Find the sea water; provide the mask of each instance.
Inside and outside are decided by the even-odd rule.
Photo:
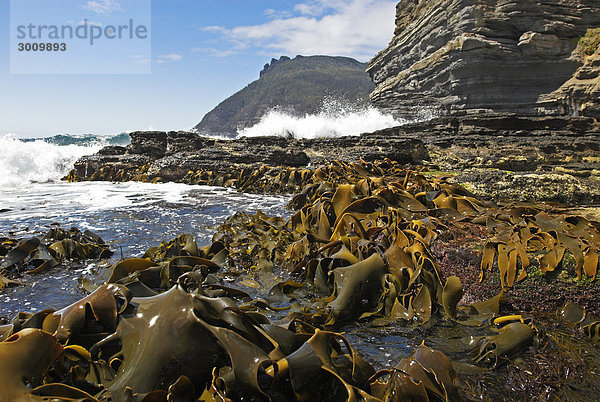
[[[73,141],[64,141],[59,145],[53,142],[53,138],[33,141],[21,140],[13,136],[0,137],[0,168],[4,173],[0,180],[0,237],[26,239],[35,236],[43,236],[53,224],[59,223],[65,230],[75,226],[81,230],[90,230],[101,236],[115,254],[108,264],[121,258],[140,257],[146,249],[172,239],[183,233],[193,234],[199,246],[210,245],[213,233],[225,219],[239,211],[253,213],[260,209],[266,214],[285,217],[290,213],[284,208],[290,196],[266,196],[240,193],[233,189],[172,183],[156,184],[133,182],[122,183],[100,182],[67,183],[61,180],[79,157],[94,153],[104,145],[113,142],[114,137],[101,138],[75,137]],[[86,294],[84,283],[101,281],[104,263],[89,260],[78,269],[59,267],[44,275],[25,275],[20,279],[26,285],[5,289],[0,295],[0,316],[11,317],[18,311],[35,311],[45,308],[59,308],[78,300]]]
[[[298,115],[289,111],[274,108],[264,114],[256,125],[238,131],[238,136],[252,137],[270,135],[300,138],[308,138],[354,136],[408,123],[408,121],[394,118],[392,115],[384,113],[372,106],[355,103],[332,97],[325,97],[318,112],[313,114]]]

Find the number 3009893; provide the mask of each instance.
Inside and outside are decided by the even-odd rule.
[[[65,52],[67,48],[66,43],[18,43],[18,51],[25,51],[30,52],[28,51],[41,52],[47,51],[49,52],[54,51],[58,52],[59,51]]]

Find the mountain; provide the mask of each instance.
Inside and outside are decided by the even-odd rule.
[[[280,59],[272,59],[260,73],[260,78],[222,102],[205,116],[194,129],[201,134],[218,134],[234,136],[238,130],[255,125],[265,113],[274,108],[279,108],[296,115],[310,114],[318,112],[326,97],[342,98],[351,102],[368,103],[368,95],[375,87],[366,71],[367,64],[350,58],[325,56],[297,56],[292,59],[283,55]]]

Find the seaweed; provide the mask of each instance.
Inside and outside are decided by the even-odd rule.
[[[551,335],[539,328],[536,321],[507,306],[506,295],[517,282],[526,280],[533,264],[544,275],[560,269],[571,259],[575,276],[597,279],[600,224],[580,217],[553,213],[552,208],[528,205],[498,205],[482,202],[446,177],[428,176],[389,160],[351,163],[337,161],[312,169],[270,168],[235,170],[222,175],[206,171],[189,173],[188,181],[235,186],[243,190],[298,192],[289,203],[294,215],[288,220],[263,214],[238,213],[224,222],[206,247],[199,247],[193,236],[187,233],[148,249],[141,258],[122,259],[110,268],[110,279],[93,293],[65,309],[18,314],[9,325],[0,326],[0,355],[8,357],[0,362],[0,370],[10,371],[10,359],[18,362],[13,373],[5,375],[3,384],[15,398],[34,397],[103,400],[350,400],[460,400],[466,395],[479,395],[476,387],[461,381],[460,366],[482,375],[478,387],[485,390],[492,381],[484,377],[491,370],[513,370],[520,357],[544,353],[538,346],[551,344]],[[495,297],[474,303],[462,303],[465,292],[458,275],[445,278],[431,250],[441,235],[467,223],[488,229],[481,260],[481,273],[497,270],[502,291]],[[24,240],[2,239],[2,273],[42,267],[47,261],[68,258],[103,258],[108,247],[95,235],[55,228],[45,238]],[[380,328],[402,327],[425,340],[410,356],[398,359],[392,367],[377,371],[342,333],[344,326],[358,323]],[[570,303],[557,314],[593,345],[600,339],[600,321]],[[451,356],[425,346],[427,330],[433,327],[460,328],[468,337],[447,338],[453,345]],[[26,363],[29,354],[39,353],[39,363]]]

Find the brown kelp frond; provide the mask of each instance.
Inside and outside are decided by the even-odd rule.
[[[584,275],[595,279],[598,268],[598,257],[600,245],[600,234],[596,225],[582,217],[560,215],[553,217],[542,211],[537,211],[530,208],[511,208],[502,213],[498,212],[494,215],[488,215],[486,224],[493,236],[485,245],[481,266],[483,275],[484,269],[492,270],[493,262],[497,261],[503,288],[512,287],[515,280],[523,280],[527,275],[526,269],[530,266],[530,255],[536,255],[540,272],[544,273],[553,271],[563,263],[569,254],[574,261],[574,272],[579,280]]]
[[[38,328],[54,335],[62,344],[73,343],[88,347],[98,340],[113,332],[117,324],[118,316],[127,306],[131,297],[130,291],[124,286],[112,284],[107,284],[99,287],[93,293],[77,302],[58,311],[48,309],[35,313],[20,313],[13,319],[11,329],[6,333],[5,337],[27,328]]]
[[[372,394],[381,400],[436,400],[457,401],[462,400],[458,391],[458,382],[457,375],[448,357],[442,353],[429,348],[423,342],[413,353],[410,357],[402,359],[392,370],[383,370],[375,374],[369,381]]]
[[[54,225],[42,238],[34,237],[24,240],[5,238],[0,238],[0,289],[0,293],[5,286],[14,286],[22,284],[17,279],[22,273],[31,274],[38,274],[49,271],[67,260],[72,261],[78,261],[94,259],[105,259],[112,255],[108,245],[96,234],[88,230],[82,232],[73,226],[70,230],[61,229],[59,225]]]
[[[62,383],[50,383],[49,371],[54,363],[65,368],[58,359],[62,360],[66,351],[54,336],[47,332],[38,329],[26,328],[14,334],[0,343],[0,388],[2,392],[2,400],[13,401],[58,399],[67,401],[84,400],[96,400],[91,395],[84,391]]]
[[[569,301],[562,308],[557,311],[558,318],[567,322],[576,329],[581,332],[594,343],[600,346],[600,318],[588,313],[586,310]]]
[[[0,369],[9,372],[0,381],[15,398],[35,397],[112,400],[307,400],[460,400],[458,376],[449,358],[462,360],[455,365],[479,373],[516,366],[522,357],[543,353],[540,343],[548,345],[550,337],[519,312],[509,308],[504,297],[535,268],[542,274],[564,269],[595,280],[598,264],[600,225],[580,217],[554,214],[552,208],[527,205],[492,205],[479,200],[446,177],[428,176],[389,160],[374,162],[333,162],[316,168],[238,167],[225,174],[207,171],[189,172],[186,182],[225,185],[256,192],[297,192],[289,204],[294,213],[289,220],[258,213],[239,213],[224,221],[204,248],[188,233],[149,248],[141,258],[123,258],[111,267],[108,282],[77,303],[58,311],[50,309],[17,315],[10,324],[0,326]],[[39,273],[66,259],[104,258],[109,248],[94,233],[54,228],[43,239],[0,239],[0,289],[22,272]],[[473,303],[456,272],[444,278],[435,245],[462,225],[478,226],[490,236],[482,247],[481,272],[498,270],[501,292],[495,297]],[[353,335],[338,332],[353,322],[369,327],[418,332],[419,336],[442,328],[452,347],[447,356],[422,344],[408,357],[398,356],[387,368],[376,373],[372,365],[361,357]],[[597,343],[600,338],[600,320],[570,303],[558,313],[579,334]],[[98,175],[144,178],[145,171],[100,171]],[[39,350],[38,362],[21,362]],[[21,336],[31,340],[11,349]],[[4,361],[19,360],[14,367]]]

